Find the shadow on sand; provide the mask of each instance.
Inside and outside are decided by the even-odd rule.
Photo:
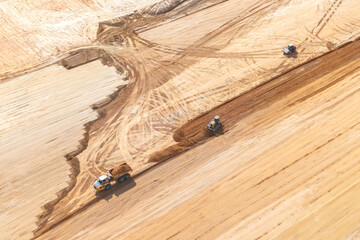
[[[214,132],[213,132],[205,128],[205,132],[207,133],[208,137],[216,136],[219,135],[223,135],[225,133],[224,130],[224,126],[222,125]]]
[[[112,186],[110,190],[105,190],[96,192],[95,194],[98,199],[103,199],[107,201],[108,201],[113,197],[118,197],[122,194],[126,192],[136,186],[136,182],[135,182],[132,177],[125,182],[123,183],[116,183],[112,184]]]
[[[292,54],[284,55],[288,58],[297,58],[298,53],[295,49],[295,52],[291,53]]]

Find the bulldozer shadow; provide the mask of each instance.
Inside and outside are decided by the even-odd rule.
[[[217,135],[222,135],[226,132],[224,132],[224,128],[222,124],[217,130],[213,132],[207,129],[205,130],[207,135],[209,136],[207,137],[219,136]]]
[[[292,54],[284,55],[288,58],[297,58],[298,57],[298,53],[295,49],[295,52],[290,53]]]
[[[113,184],[110,190],[100,191],[96,192],[95,194],[97,198],[107,200],[105,201],[109,201],[112,197],[118,197],[122,194],[126,192],[136,186],[136,182],[135,182],[132,177],[125,182],[123,183],[117,183]]]

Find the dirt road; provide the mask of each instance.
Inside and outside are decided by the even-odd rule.
[[[40,239],[127,239],[210,239],[329,239],[356,238],[360,222],[359,192],[360,188],[360,110],[359,106],[360,92],[360,42],[358,41],[307,64],[250,92],[211,113],[221,112],[225,122],[225,133],[163,164],[151,171],[117,188],[111,192],[99,195],[99,201],[45,233]],[[192,123],[196,126],[205,122],[200,118]]]

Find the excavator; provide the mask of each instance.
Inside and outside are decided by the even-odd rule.
[[[214,119],[213,119],[208,123],[207,128],[209,130],[213,132],[217,132],[215,131],[220,128],[222,125],[222,123],[220,121],[220,116],[215,116]]]

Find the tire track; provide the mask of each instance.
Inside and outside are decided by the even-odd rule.
[[[122,67],[127,68],[134,85],[126,96],[128,97],[123,104],[111,118],[107,127],[117,123],[123,116],[123,109],[141,96],[145,96],[139,106],[140,109],[152,109],[161,110],[162,115],[173,111],[167,108],[163,108],[159,105],[153,104],[161,100],[163,104],[167,101],[172,103],[174,100],[171,94],[165,95],[156,92],[150,96],[149,92],[160,86],[192,64],[198,61],[197,57],[202,57],[213,52],[218,59],[224,57],[223,53],[217,53],[218,48],[206,48],[206,45],[210,45],[214,42],[213,39],[236,25],[242,22],[244,27],[252,21],[251,15],[259,18],[268,10],[280,7],[284,2],[271,1],[268,5],[259,9],[260,5],[254,5],[255,12],[244,18],[239,18],[233,19],[216,30],[208,34],[189,47],[185,48],[174,48],[170,46],[160,46],[140,38],[132,31],[128,32],[125,42],[128,42],[129,49],[120,53],[123,54],[127,51],[131,54],[140,50],[140,53],[134,54],[136,57],[126,56],[110,55],[109,61],[116,63],[121,62]],[[141,125],[131,118],[136,114],[144,114],[140,111],[129,115],[123,119],[128,125],[119,125],[122,131],[110,132],[106,135],[109,137],[117,136],[122,133],[126,132],[127,138],[124,142],[118,144],[128,152],[124,154],[130,157],[138,151],[129,139],[132,135],[136,136],[138,132],[143,132],[147,136],[151,136],[153,128],[157,132],[170,132],[173,130],[164,128],[160,129],[157,125],[157,121],[151,119],[146,123]],[[106,160],[101,157],[108,154],[113,149],[101,148],[102,142],[99,146],[101,150],[95,153],[91,153],[85,157],[89,165],[88,170],[91,174],[95,175],[102,170],[102,166],[106,165]],[[172,54],[178,57],[174,60],[169,61],[169,65],[175,62],[177,66],[168,71],[168,65],[164,65],[164,61],[158,61],[157,58],[159,56],[157,52]],[[181,99],[181,102],[176,104],[176,106],[185,106],[197,96]],[[232,58],[247,58],[251,57],[255,58],[257,54],[240,53]],[[144,47],[154,50],[147,55],[141,53]],[[250,30],[245,28],[232,35],[232,39],[237,34],[243,34]],[[153,60],[149,61],[150,56],[154,56]],[[284,66],[285,60],[278,67]],[[156,79],[156,81],[149,81],[149,79]],[[257,56],[261,58],[261,53]],[[150,142],[151,146],[155,143]],[[147,117],[142,115],[143,119]]]
[[[302,68],[306,63],[276,78],[267,84],[262,85],[238,97],[233,99],[226,103],[196,118],[182,126],[175,132],[173,137],[178,143],[151,155],[149,161],[152,162],[160,162],[184,151],[214,136],[202,130],[207,123],[213,116],[218,115],[223,116],[225,129],[230,128],[244,116],[250,112],[254,108],[258,109],[268,106],[270,97],[273,102],[285,96],[279,95],[275,97],[270,93],[275,92],[286,92],[279,89],[288,89],[288,91],[293,91],[307,84],[310,84],[313,79],[324,73],[323,69],[330,69],[335,70],[348,63],[345,61],[352,61],[354,56],[360,55],[360,49],[356,53],[352,50],[360,45],[360,41],[357,40],[321,57],[321,63],[315,61],[316,59],[310,60],[308,63],[314,62],[315,66],[308,70],[303,74]],[[318,90],[313,94],[318,94],[342,80],[343,79],[334,79]],[[284,81],[282,76],[287,76],[294,75],[292,79]],[[296,101],[303,101],[306,99],[303,98]],[[227,109],[232,109],[231,113]],[[312,94],[307,97],[312,97]]]
[[[320,20],[318,23],[311,32],[313,34],[318,37],[320,33],[327,24],[332,17],[335,13],[340,5],[342,4],[343,0],[335,0],[330,6],[324,15]]]

